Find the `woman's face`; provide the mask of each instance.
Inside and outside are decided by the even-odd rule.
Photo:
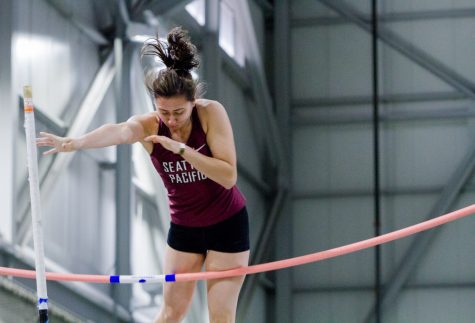
[[[171,130],[175,131],[180,129],[187,124],[190,119],[191,114],[194,106],[194,101],[189,101],[183,96],[175,96],[173,97],[159,97],[155,99],[156,106],[158,114],[160,118],[167,126]]]

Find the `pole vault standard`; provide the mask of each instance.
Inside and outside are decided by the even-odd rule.
[[[125,284],[136,283],[153,283],[176,282],[217,279],[238,276],[282,269],[315,262],[336,257],[355,252],[409,236],[424,231],[434,228],[470,215],[475,214],[475,203],[466,207],[417,224],[368,239],[331,249],[301,256],[277,261],[244,267],[221,271],[170,274],[146,276],[134,275],[90,275],[78,274],[46,273],[47,280],[68,281],[77,281],[91,283],[108,283],[112,284],[121,283]],[[0,276],[11,276],[34,279],[35,275],[35,271],[12,268],[0,267]]]
[[[39,323],[48,323],[48,302],[44,258],[44,252],[43,235],[41,211],[39,183],[38,176],[38,165],[36,141],[36,136],[34,112],[34,107],[32,97],[32,90],[31,86],[24,86],[23,90],[24,102],[24,110],[26,138],[27,152],[27,158],[29,181],[31,205],[32,225],[35,255],[36,281],[37,288]]]

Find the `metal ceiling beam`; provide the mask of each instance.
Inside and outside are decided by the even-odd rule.
[[[155,14],[162,15],[168,14],[181,9],[184,9],[185,6],[191,2],[193,1],[191,0],[162,0],[158,1],[150,1],[150,4],[144,8],[151,11]]]
[[[331,293],[340,292],[344,293],[353,292],[374,292],[374,286],[367,285],[357,286],[344,286],[333,286],[311,287],[313,286],[298,287],[293,289],[293,293]],[[413,284],[408,284],[403,288],[406,290],[415,290],[446,289],[471,289],[475,288],[475,282],[471,281],[465,282],[446,282],[448,283],[440,282],[433,283]]]
[[[49,129],[54,133],[60,135],[64,135],[67,130],[67,125],[60,119],[50,115],[41,108],[42,107],[35,106],[35,118],[40,124],[45,126]],[[18,106],[20,111],[20,115],[24,120],[23,111],[23,97],[19,96],[18,98],[19,104]]]
[[[171,14],[184,8],[188,3],[192,2],[192,0],[151,0],[147,1],[140,1],[137,5],[133,7],[133,14],[132,16],[133,20],[139,18],[145,10],[150,10],[153,14],[158,15],[162,15]]]
[[[69,21],[74,26],[85,35],[94,43],[98,45],[109,45],[110,43],[107,38],[94,28],[85,23],[75,16],[74,15],[74,10],[67,5],[67,2],[63,1],[53,0],[45,0],[50,6],[64,18]]]
[[[404,22],[418,20],[441,19],[450,19],[467,18],[471,18],[475,17],[475,8],[466,8],[462,9],[458,9],[436,10],[418,11],[412,12],[397,12],[382,14],[378,20],[384,23],[387,22]]]
[[[115,191],[116,214],[115,229],[115,272],[119,273],[124,272],[131,272],[131,237],[132,215],[132,149],[131,145],[117,145],[116,150]],[[117,123],[125,122],[132,114],[131,89],[131,66],[132,58],[135,53],[135,49],[132,43],[125,42],[117,37],[114,42],[115,69],[114,90],[115,98]],[[114,298],[125,309],[130,310],[130,301],[132,294],[131,286],[118,286],[114,285],[112,290]]]
[[[272,188],[266,183],[260,179],[258,178],[241,163],[238,160],[238,166],[237,164],[238,172],[239,176],[241,176],[256,189],[262,194],[265,196],[270,196],[273,192]]]
[[[281,146],[282,138],[277,126],[277,122],[272,99],[268,86],[262,57],[259,51],[260,47],[257,40],[253,21],[250,12],[247,1],[241,0],[237,2],[238,11],[240,12],[240,17],[244,31],[243,40],[244,38],[244,45],[249,56],[246,62],[246,67],[253,92],[258,105],[262,110],[262,116],[263,126],[267,131],[266,141],[270,150],[271,160],[278,163],[286,163],[286,159]]]
[[[249,84],[248,76],[247,76],[244,68],[242,67],[231,57],[223,50],[221,48],[222,65],[223,71],[226,72],[241,89],[244,93],[251,96],[253,95],[252,90]],[[255,98],[252,99],[255,100]]]
[[[378,29],[378,38],[387,45],[444,81],[460,92],[466,95],[472,99],[475,99],[475,84],[419,48],[383,26]],[[362,14],[352,7],[340,1],[328,0],[316,0],[318,1],[347,19],[369,33],[371,33],[371,24],[366,20]]]
[[[250,260],[250,264],[257,264],[262,263],[269,250],[269,245],[270,239],[276,225],[276,222],[283,205],[287,197],[287,192],[284,190],[280,190],[277,194],[270,210],[268,218],[259,230],[258,239],[255,246],[252,246],[254,251]],[[255,275],[251,275],[247,277],[245,284],[242,289],[240,296],[241,301],[239,305],[239,317],[244,318],[252,301],[252,298],[259,281],[263,276],[260,273]]]
[[[86,132],[96,113],[99,108],[102,101],[112,82],[115,73],[113,52],[111,53],[103,64],[99,69],[87,93],[79,106],[78,113],[68,130],[65,136],[70,137],[78,137]],[[41,191],[51,191],[62,172],[66,169],[74,157],[76,152],[55,155],[54,160],[47,172],[40,176]],[[31,222],[28,217],[30,209],[29,201],[24,201],[23,205],[19,209],[19,219],[17,229],[16,241],[20,244],[24,244],[29,240],[31,233]]]
[[[364,197],[371,198],[374,193],[372,189],[340,189],[328,191],[329,190],[301,190],[293,192],[292,197],[294,200],[309,199],[321,199],[344,198]],[[382,189],[381,193],[387,197],[390,197],[400,195],[421,195],[440,194],[443,190],[444,187],[391,187]],[[462,193],[471,192],[475,192],[475,185],[471,184],[466,184],[463,189]]]
[[[202,58],[202,67],[203,76],[207,84],[207,96],[211,99],[220,101],[220,81],[219,74],[221,67],[221,48],[219,44],[220,7],[220,3],[219,0],[207,0],[205,3],[205,22],[202,49],[203,53]]]
[[[271,205],[270,213],[260,231],[257,244],[254,248],[254,254],[251,260],[251,264],[262,262],[267,253],[270,240],[282,212],[282,206],[287,202],[287,184],[284,179],[288,169],[287,155],[283,147],[290,142],[288,138],[283,138],[278,118],[285,112],[278,109],[277,113],[274,113],[274,109],[264,70],[263,62],[256,36],[256,33],[250,11],[248,2],[245,0],[239,0],[237,6],[239,10],[242,24],[244,31],[243,39],[245,40],[246,51],[249,55],[249,59],[246,63],[248,70],[252,90],[258,107],[263,110],[259,112],[265,122],[264,127],[266,130],[266,139],[270,150],[271,160],[275,163],[273,166],[277,172],[276,191],[276,196]],[[253,296],[259,275],[253,275],[257,277],[248,277],[243,287],[241,299],[243,299],[238,308],[239,318],[244,319]],[[287,30],[288,34],[288,25],[283,25]],[[287,102],[289,102],[288,94],[282,94],[287,96]],[[286,1],[282,8],[288,5]],[[282,299],[283,294],[277,295]],[[279,319],[286,321],[285,317]],[[288,290],[290,291],[289,285],[287,284]],[[287,43],[281,46],[286,47]],[[282,308],[283,312],[287,309]],[[280,292],[282,289],[276,289]]]
[[[252,90],[249,84],[245,69],[241,66],[223,50],[221,48],[222,65],[223,71],[240,87],[247,99],[255,101],[255,98]],[[238,160],[238,173],[261,193],[267,197],[274,193],[270,185],[259,178],[250,171]],[[266,136],[263,132],[266,129],[256,129],[257,127],[253,126],[252,131],[255,136]],[[255,111],[249,111],[250,114],[254,114]]]
[[[131,6],[130,11],[131,9],[131,12],[135,13],[141,10],[148,1],[149,0],[136,0]]]
[[[290,78],[291,42],[290,20],[291,16],[291,0],[282,0],[274,2],[273,29],[273,56],[275,60],[273,67],[273,88],[275,95],[275,104],[277,123],[281,136],[279,140],[279,145],[282,149],[284,156],[280,172],[282,177],[287,179],[284,187],[290,186],[292,174],[291,168],[292,160],[292,135],[291,112],[291,82]],[[292,257],[293,236],[292,229],[293,225],[292,212],[292,203],[290,197],[285,188],[281,189],[279,197],[282,196],[282,205],[278,205],[278,210],[271,223],[270,232],[274,234],[275,244],[274,251],[278,260]],[[293,268],[275,272],[275,298],[274,307],[275,323],[291,322],[294,310],[294,304],[292,295],[293,277]],[[278,239],[284,235],[287,239]],[[266,247],[263,252],[267,251]]]
[[[370,188],[366,189],[362,188],[363,189],[348,189],[326,190],[301,190],[293,192],[292,197],[294,199],[320,199],[343,198],[365,197],[370,198],[374,195],[374,191]],[[380,193],[388,197],[398,195],[416,195],[439,194],[443,189],[443,187],[392,187],[388,188],[383,188]]]
[[[3,183],[0,189],[0,205],[2,205],[2,211],[0,218],[2,225],[0,232],[0,236],[11,242],[14,232],[14,219],[16,200],[14,188],[16,168],[15,164],[15,150],[18,144],[16,139],[17,129],[18,111],[14,109],[16,101],[13,93],[18,93],[20,89],[13,89],[13,75],[15,72],[13,68],[14,57],[13,56],[12,43],[15,31],[15,16],[14,12],[15,2],[18,7],[18,2],[11,0],[0,1],[0,83],[0,96],[3,108],[2,117],[0,120],[0,145],[3,157],[0,161],[0,177]]]
[[[326,107],[341,106],[364,105],[368,105],[372,104],[372,97],[370,96],[360,95],[362,96],[345,96],[321,98],[292,99],[292,107],[296,109],[303,108],[311,108]],[[379,98],[381,103],[396,103],[417,102],[453,100],[457,100],[468,99],[467,96],[458,92],[451,91],[449,92],[429,92],[397,94],[391,94],[381,95]]]
[[[316,109],[297,109],[293,111],[292,121],[294,126],[336,125],[345,124],[359,124],[372,122],[372,113],[369,108],[364,109],[348,111],[333,109],[330,111],[319,111]],[[427,110],[423,111],[419,110],[400,110],[396,109],[389,111],[384,111],[380,112],[380,121],[385,123],[390,122],[403,121],[426,120],[466,119],[475,117],[475,107],[461,107],[437,109]]]
[[[463,9],[434,10],[406,12],[397,12],[381,14],[378,19],[380,23],[400,22],[404,22],[422,20],[447,19],[470,18],[475,17],[475,8],[467,8]],[[321,16],[317,17],[299,18],[291,20],[291,26],[296,28],[303,27],[307,27],[328,26],[332,25],[349,24],[348,20],[340,16]],[[371,21],[371,16],[365,14],[360,17],[368,23]]]
[[[261,126],[262,124],[259,120],[263,117],[262,109],[256,109],[257,105],[255,96],[252,88],[248,81],[250,77],[248,71],[242,66],[237,63],[235,59],[231,57],[221,48],[222,66],[223,70],[240,88],[246,100],[250,104],[246,104],[247,111],[252,133],[255,138],[266,138],[268,135],[267,129]],[[259,187],[257,188],[267,196],[273,193],[269,184],[265,182],[261,182],[267,187]],[[260,161],[265,159],[266,150],[258,151]],[[238,164],[238,171],[239,169],[239,162]]]
[[[437,235],[441,231],[441,227],[418,234],[414,239],[399,263],[385,286],[381,302],[383,309],[394,302],[397,297],[424,255]],[[455,203],[464,186],[470,178],[475,168],[475,147],[471,147],[470,150],[457,167],[446,184],[438,199],[428,214],[427,219],[431,219],[448,212]],[[374,306],[368,314],[365,322],[374,322]]]
[[[273,15],[274,7],[272,3],[267,0],[254,0],[254,1],[261,9],[264,14],[264,16],[271,16]]]
[[[180,25],[184,27],[189,33],[191,40],[197,47],[199,51],[204,45],[204,27],[198,23],[196,19],[186,10],[182,10],[173,15],[173,21],[176,25]]]

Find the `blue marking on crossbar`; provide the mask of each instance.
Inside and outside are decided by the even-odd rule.
[[[169,274],[165,275],[165,281],[168,282],[174,282],[176,281],[175,276],[175,274]]]
[[[43,303],[48,303],[48,299],[40,298],[39,297],[38,304],[41,305]]]
[[[111,275],[110,278],[110,282],[111,284],[116,283],[120,283],[120,276],[116,275]]]

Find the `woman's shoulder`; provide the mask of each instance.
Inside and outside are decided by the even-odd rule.
[[[213,127],[220,126],[229,122],[227,113],[223,105],[219,102],[214,100],[202,99],[197,99],[195,102],[196,109],[202,126],[205,133],[208,133],[209,126]]]
[[[224,106],[219,102],[215,100],[203,99],[198,99],[195,101],[195,105],[197,109],[198,114],[199,114],[201,119],[201,117],[206,117],[208,118],[216,114],[223,113],[225,110]]]
[[[215,100],[203,99],[196,99],[195,104],[200,121],[204,130],[206,134],[209,123],[218,118],[224,113],[226,113],[223,105],[219,102]]]
[[[137,115],[132,116],[129,120],[130,121],[137,122],[141,124],[144,130],[146,135],[156,134],[158,131],[159,121],[158,116],[156,112],[151,112],[143,114]]]

